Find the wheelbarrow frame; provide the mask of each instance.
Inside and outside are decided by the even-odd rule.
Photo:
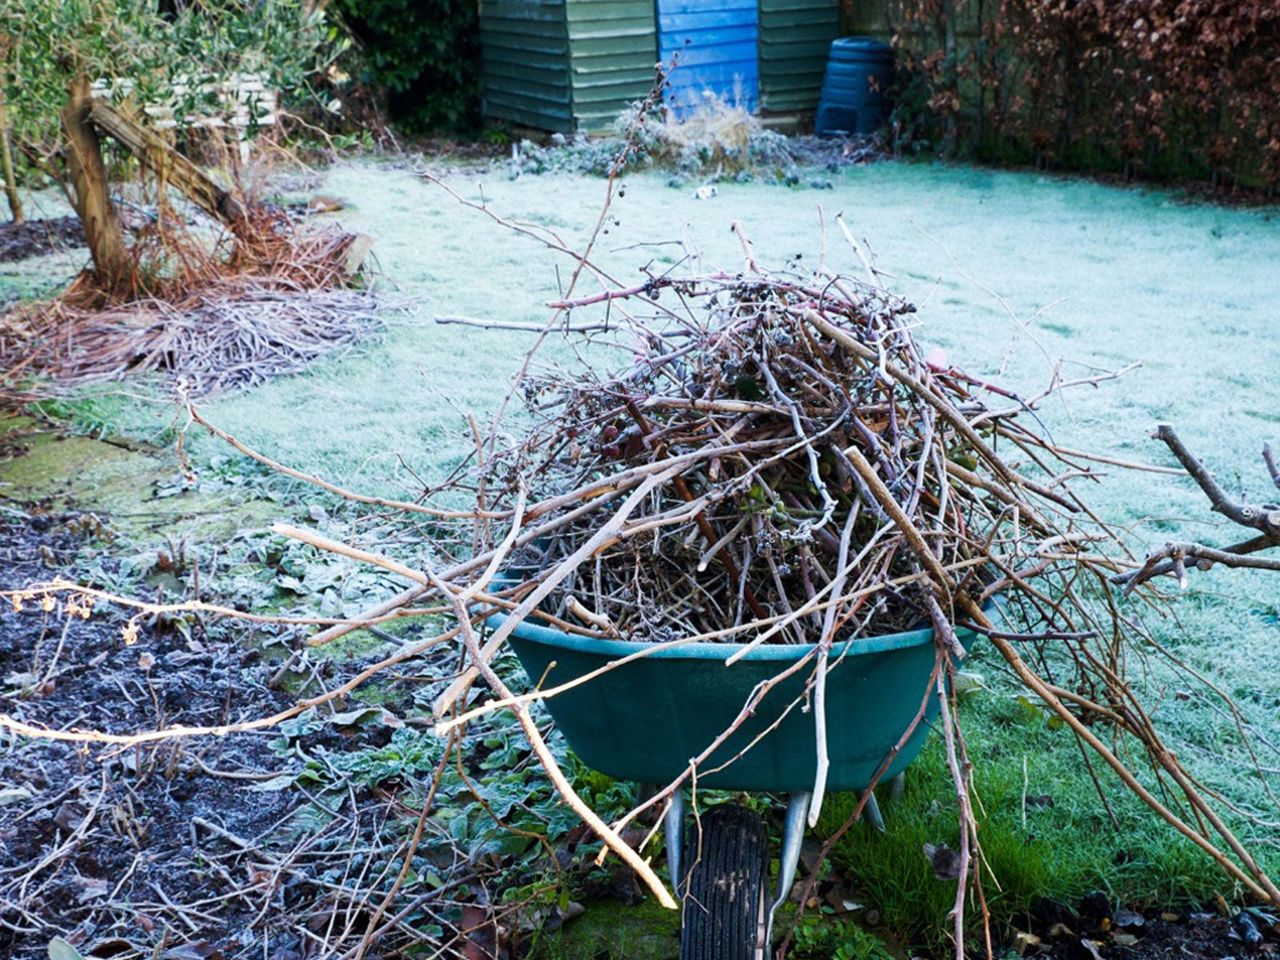
[[[510,642],[532,684],[544,689],[573,684],[545,701],[565,739],[587,766],[650,789],[673,781],[733,723],[762,684],[772,684],[734,734],[699,764],[698,788],[789,793],[780,858],[779,889],[767,912],[763,944],[770,944],[774,913],[785,901],[794,882],[816,770],[816,729],[808,704],[808,683],[817,652],[815,645],[705,643],[678,641],[662,644],[585,637],[525,620],[514,629]],[[835,643],[829,653],[825,708],[829,761],[827,785],[830,790],[865,790],[895,748],[899,749],[880,776],[900,787],[902,771],[916,758],[939,706],[927,685],[937,661],[932,627]],[[682,894],[685,805],[683,790],[676,790],[663,817],[669,872],[678,895]],[[867,819],[880,830],[884,823],[873,794],[866,804]],[[493,630],[506,621],[507,613],[495,613],[486,621]],[[958,629],[959,641],[968,648],[976,634]],[[899,745],[922,708],[925,720]]]

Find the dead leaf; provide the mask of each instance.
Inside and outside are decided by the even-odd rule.
[[[86,811],[83,805],[73,801],[67,801],[60,805],[54,816],[54,823],[69,833],[73,832],[80,826],[83,821]]]
[[[461,931],[466,938],[461,955],[467,960],[492,960],[496,957],[504,957],[508,954],[505,949],[499,952],[498,939],[500,932],[492,918],[489,909],[471,903],[462,908]]]
[[[151,952],[142,950],[127,940],[117,937],[99,940],[89,951],[88,960],[106,960],[124,954],[145,954]]]
[[[1121,908],[1116,911],[1112,918],[1116,927],[1140,927],[1144,925],[1145,919],[1141,914],[1131,910]]]
[[[33,799],[34,795],[27,787],[23,786],[0,789],[0,807],[15,803],[24,802]]]
[[[959,852],[951,849],[947,844],[938,844],[924,843],[923,848],[923,853],[930,863],[935,877],[940,880],[958,880],[961,872],[961,858]]]
[[[165,951],[161,956],[166,960],[223,960],[223,952],[204,941],[198,941],[180,945]]]
[[[110,886],[106,881],[99,878],[90,878],[81,876],[77,879],[81,889],[77,896],[79,902],[84,903],[106,895],[110,891]]]

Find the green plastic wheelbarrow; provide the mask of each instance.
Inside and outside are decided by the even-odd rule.
[[[683,792],[674,795],[664,821],[670,876],[682,901],[681,960],[755,960],[767,954],[774,912],[786,900],[794,880],[817,762],[815,722],[806,694],[815,661],[813,646],[761,644],[732,664],[726,663],[744,645],[719,643],[656,644],[582,637],[527,620],[516,627],[510,641],[531,683],[548,690],[600,671],[601,673],[547,699],[546,705],[570,746],[587,765],[615,778],[652,786],[671,783],[732,725],[758,688],[808,657],[808,661],[767,691],[740,728],[698,765],[697,787],[790,794],[780,859],[778,892],[770,904],[767,894],[769,854],[764,821],[752,811],[729,803],[712,807],[699,818],[700,829],[685,839]],[[829,790],[866,789],[926,703],[926,721],[936,714],[937,702],[928,689],[936,660],[933,629],[927,628],[834,644],[830,650],[825,701]],[[916,757],[928,733],[928,723],[921,723],[894,756],[881,779],[895,778]],[[867,805],[867,819],[878,828],[884,825],[873,795]],[[491,629],[506,621],[502,612],[488,618]],[[959,630],[958,637],[967,647],[975,634]]]

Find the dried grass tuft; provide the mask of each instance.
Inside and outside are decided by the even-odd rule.
[[[168,375],[191,396],[205,396],[257,383],[267,378],[297,372],[318,357],[367,337],[379,328],[376,294],[359,286],[350,263],[361,239],[334,226],[317,230],[299,229],[278,211],[259,205],[233,235],[201,236],[162,205],[156,218],[137,229],[131,252],[135,269],[126,290],[106,289],[86,270],[56,299],[17,307],[0,317],[0,395],[21,399],[54,394],[82,385],[149,373]]]

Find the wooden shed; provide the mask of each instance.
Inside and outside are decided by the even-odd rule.
[[[669,95],[678,110],[697,102],[703,90],[769,113],[801,114],[816,109],[830,42],[839,35],[839,0],[486,0],[480,0],[483,108],[486,116],[537,129],[565,132],[606,130],[630,104],[644,97],[653,84],[655,63],[678,58]]]
[[[644,97],[652,87],[657,54],[654,0],[480,0],[484,115],[536,129],[566,132],[607,129],[629,104]]]
[[[831,41],[840,36],[840,12],[838,0],[759,0],[759,79],[762,111],[766,113],[809,113],[817,108]]]
[[[670,70],[665,100],[680,115],[696,109],[708,93],[753,111],[759,102],[758,43],[758,0],[727,0],[712,4],[704,0],[656,0],[659,57]]]

